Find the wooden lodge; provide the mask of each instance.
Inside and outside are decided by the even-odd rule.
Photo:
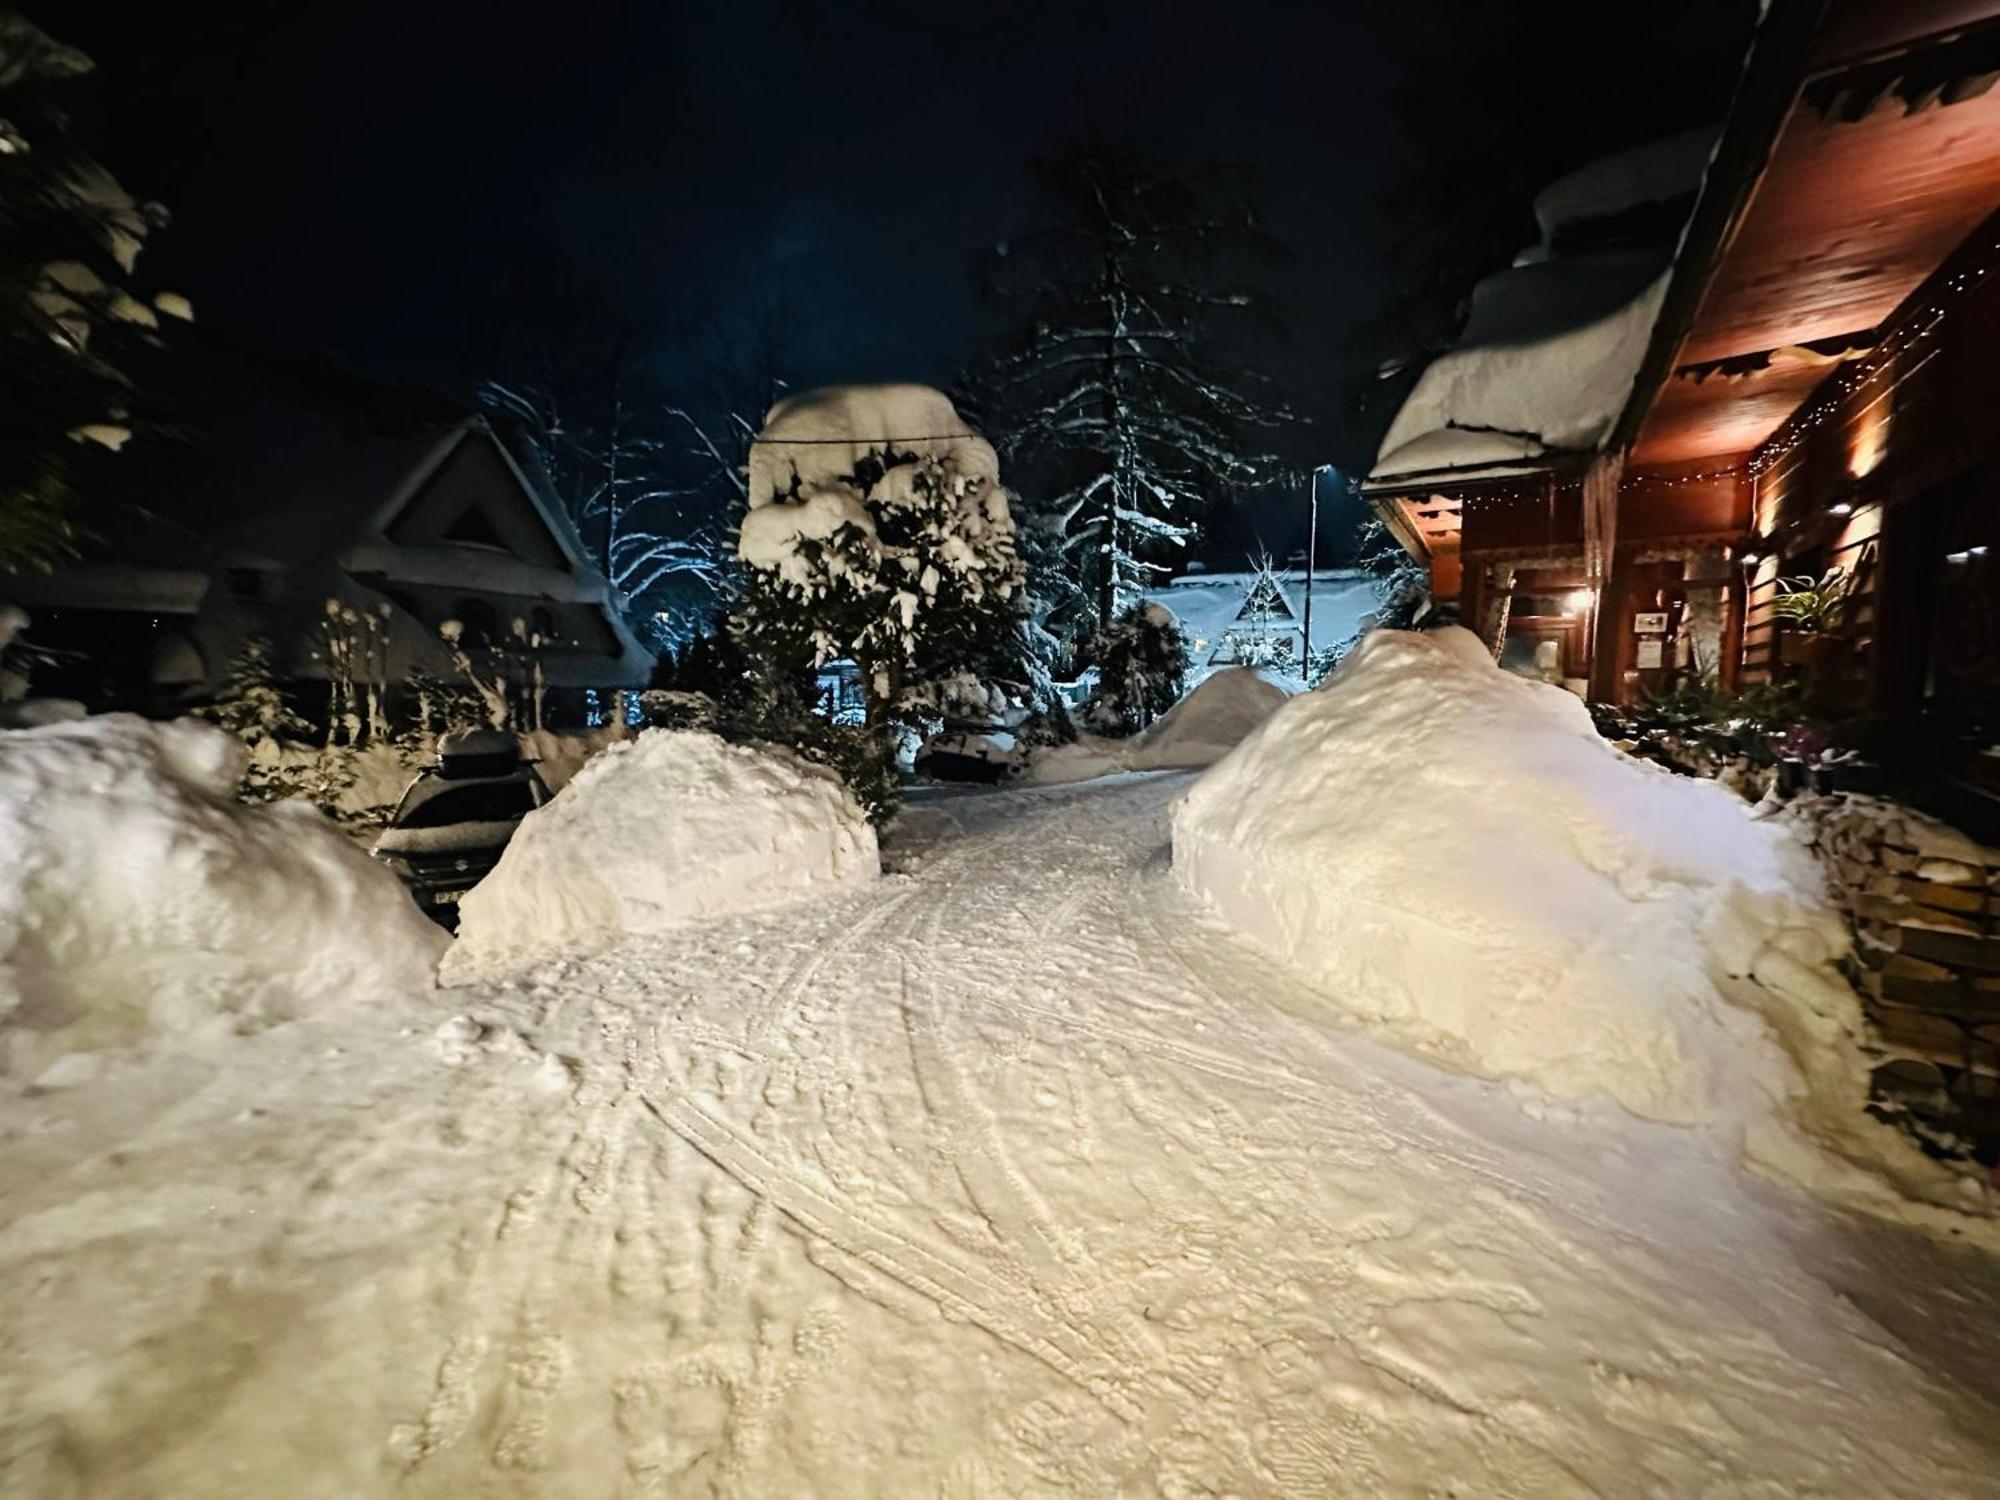
[[[1726,123],[1691,172],[1685,141],[1598,165],[1536,203],[1546,240],[1480,292],[1464,341],[1428,370],[1393,427],[1365,493],[1407,548],[1430,568],[1434,590],[1510,664],[1560,657],[1560,676],[1597,701],[1631,705],[1697,671],[1730,688],[1794,676],[1806,660],[1846,712],[1993,719],[2000,704],[2000,550],[2000,373],[2000,5],[1991,0],[1773,0]],[[1833,572],[1839,629],[1804,642],[1772,610],[1782,591]]]

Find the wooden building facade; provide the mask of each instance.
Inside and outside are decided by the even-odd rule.
[[[1696,672],[1734,688],[1806,672],[1850,712],[2000,719],[2000,550],[2000,433],[1994,353],[2000,342],[2000,4],[1992,0],[1774,0],[1762,24],[1736,100],[1704,166],[1655,300],[1635,299],[1626,313],[1649,318],[1644,338],[1617,345],[1610,319],[1554,333],[1539,373],[1517,345],[1502,352],[1549,401],[1549,424],[1481,409],[1477,349],[1450,372],[1451,399],[1392,432],[1365,492],[1408,549],[1430,567],[1434,590],[1507,661],[1537,660],[1594,700],[1632,704]],[[1832,575],[1838,626],[1808,641],[1773,606],[1783,592]],[[1589,430],[1577,416],[1615,407],[1616,417]],[[1400,461],[1413,452],[1451,460],[1429,468]]]

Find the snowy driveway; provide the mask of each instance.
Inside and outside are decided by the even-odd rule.
[[[1499,1497],[2000,1495],[1993,1266],[1832,1216],[1741,1179],[1706,1136],[1533,1102],[1384,1050],[1337,1026],[1323,1004],[1192,910],[1167,875],[1164,814],[1179,777],[920,801],[887,852],[903,873],[836,901],[555,964],[509,987],[444,992],[415,1015],[307,1023],[153,1062],[108,1085],[0,1102],[0,1494],[77,1497],[1322,1495]]]

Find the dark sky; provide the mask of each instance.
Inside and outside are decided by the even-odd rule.
[[[545,318],[548,285],[573,274],[599,283],[657,330],[663,369],[689,364],[697,325],[784,304],[788,361],[797,380],[950,378],[973,337],[972,256],[1024,226],[1024,159],[1065,134],[1096,128],[1142,131],[1171,153],[1248,162],[1259,175],[1268,222],[1297,254],[1282,282],[1303,401],[1337,403],[1331,375],[1349,335],[1395,292],[1394,234],[1375,206],[1409,172],[1415,144],[1388,104],[1391,92],[1434,74],[1436,108],[1507,162],[1505,99],[1560,88],[1582,68],[1676,125],[1676,75],[1705,9],[1740,15],[1745,0],[1694,0],[1655,7],[1537,0],[1152,4],[1041,3],[793,4],[778,0],[629,4],[605,0],[348,0],[344,4],[24,0],[31,18],[96,57],[87,135],[128,187],[166,202],[175,224],[147,254],[150,278],[193,295],[202,320],[289,347],[330,349],[365,371],[457,385],[474,376],[496,329]],[[1580,161],[1625,128],[1578,111],[1571,154]],[[1733,73],[1741,40],[1724,27],[1708,45],[1711,72]],[[1529,77],[1492,76],[1495,55],[1532,59]]]

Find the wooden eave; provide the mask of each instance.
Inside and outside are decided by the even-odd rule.
[[[1854,0],[1776,0],[1764,24],[1683,245],[1655,338],[1615,437],[1636,465],[1674,464],[1749,452],[1785,423],[1849,351],[1865,350],[1895,313],[2000,201],[2000,0],[1911,0],[1891,7]]]

